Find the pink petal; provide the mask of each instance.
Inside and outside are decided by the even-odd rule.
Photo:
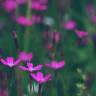
[[[71,20],[69,21],[64,24],[64,28],[68,30],[72,30],[76,28],[76,24],[75,21]]]
[[[33,64],[31,63],[27,63],[27,65],[29,69],[32,68],[33,68]]]
[[[43,65],[39,65],[35,67],[34,66],[34,70],[39,70],[37,71],[41,70],[42,66],[43,68]]]
[[[16,2],[12,0],[8,0],[10,1],[5,1],[4,4],[5,11],[6,9],[8,12],[12,11],[16,9]]]
[[[38,83],[38,77],[34,74],[32,72],[31,77],[34,78]]]
[[[7,62],[2,58],[0,58],[0,62],[4,64],[5,65],[7,65]]]
[[[58,43],[60,40],[60,33],[56,32],[55,35],[55,41]]]
[[[30,52],[27,56],[27,57],[29,60],[29,61],[33,58],[33,54],[31,53]]]
[[[25,71],[26,71],[28,70],[29,69],[23,66],[19,66],[19,68]]]
[[[22,60],[18,59],[13,63],[16,65],[18,65],[21,61]]]
[[[16,3],[20,4],[19,5],[27,3],[26,2],[26,0],[16,0]]]
[[[83,38],[82,37],[88,36],[88,33],[84,31],[76,30],[75,31],[75,32],[79,38]]]
[[[16,19],[17,23],[18,23],[24,26],[31,26],[32,24],[32,20],[27,19],[27,17],[23,16],[21,16]]]
[[[38,3],[34,2],[32,4],[32,9],[34,9],[40,11],[48,9],[47,8],[47,6],[46,5],[42,5]]]
[[[43,77],[43,73],[42,72],[38,72],[37,74],[37,78],[40,79],[44,78]]]
[[[52,79],[51,76],[51,74],[48,74],[47,76],[46,74],[45,81],[46,82]]]
[[[65,63],[65,61],[60,61],[58,65],[60,66],[58,67],[62,67],[60,68],[64,67]]]
[[[19,58],[24,61],[31,61],[32,57],[33,59],[33,54],[31,53],[27,53],[22,51],[22,52],[19,53]]]
[[[46,67],[51,67],[51,64],[45,64]]]
[[[13,63],[14,62],[14,58],[12,57],[7,57],[6,60],[8,63]]]
[[[47,4],[48,2],[48,0],[39,0],[39,3],[42,4]]]

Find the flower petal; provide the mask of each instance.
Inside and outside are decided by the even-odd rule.
[[[19,66],[19,68],[25,71],[26,71],[28,70],[29,69],[23,66]]]
[[[33,64],[31,63],[27,63],[27,65],[29,69],[32,68],[33,68]]]
[[[33,68],[35,70],[42,70],[40,69],[44,66],[43,65],[39,65]]]
[[[31,77],[37,81],[38,83],[38,76],[37,78],[36,74],[33,74],[32,72]]]
[[[46,82],[52,79],[51,76],[52,78],[51,74],[49,74],[45,76],[44,81]]]
[[[16,65],[18,65],[21,61],[21,59],[17,59],[14,63]]]
[[[4,64],[5,65],[7,65],[7,62],[2,58],[0,58],[0,62]]]

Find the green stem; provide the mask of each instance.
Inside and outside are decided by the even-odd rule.
[[[42,84],[39,84],[38,95],[38,96],[42,96],[42,91],[41,93],[42,89]]]
[[[29,72],[29,76],[30,84],[29,82],[30,86],[30,96],[31,96],[32,92],[31,90],[32,88],[32,79],[30,75],[30,74]]]
[[[31,27],[27,26],[25,32],[24,41],[25,39],[24,46],[24,50],[27,51],[28,51],[29,44],[30,38],[30,28]],[[27,9],[27,13],[26,16],[27,14],[27,19],[30,19],[32,14],[31,13],[32,8],[31,10],[32,2],[32,0],[27,0],[27,5],[28,5]]]

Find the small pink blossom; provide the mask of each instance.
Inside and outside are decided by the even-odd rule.
[[[41,16],[34,14],[33,13],[32,18],[33,23],[40,23],[42,20]]]
[[[68,21],[64,24],[64,28],[68,30],[72,30],[76,28],[76,24],[75,21],[71,20],[69,21]]]
[[[8,96],[8,91],[4,89],[0,89],[0,96]]]
[[[33,2],[32,5],[32,9],[39,11],[42,11],[47,10],[47,5],[43,5],[36,2]]]
[[[59,32],[54,32],[53,35],[53,41],[54,39],[57,44],[59,42],[61,38],[59,37],[61,37]]]
[[[27,3],[26,2],[26,0],[16,0],[16,3],[20,5],[23,4]]]
[[[27,17],[23,16],[19,16],[16,20],[17,23],[24,26],[32,26],[33,22],[32,24],[32,19],[29,20]]]
[[[19,58],[16,60],[15,61],[13,57],[7,57],[5,61],[3,58],[0,58],[0,62],[5,65],[10,67],[11,68],[18,65],[19,64],[21,60]]]
[[[31,61],[33,57],[33,54],[31,53],[27,53],[23,51],[19,53],[19,56],[20,60],[25,61]]]
[[[91,18],[91,22],[94,23],[96,23],[96,16],[94,15],[89,18]]]
[[[3,5],[6,11],[11,12],[15,10],[16,8],[16,2],[12,0],[7,1],[9,0],[5,1]]]
[[[83,31],[79,30],[75,30],[76,35],[80,38],[88,36],[88,32]]]
[[[31,63],[27,63],[27,67],[23,66],[19,66],[19,68],[25,71],[34,72],[32,71],[37,71],[41,70],[41,69],[43,66],[41,64],[34,67],[33,68],[33,64]]]
[[[59,62],[55,61],[53,61],[49,64],[45,64],[47,65],[45,66],[56,70],[57,69],[63,68],[65,64],[65,61],[63,60]]]
[[[91,4],[87,4],[86,9],[86,10],[89,15],[93,15],[95,13],[94,6]]]
[[[48,2],[48,0],[39,0],[37,1],[41,4],[47,4]]]
[[[31,1],[36,2],[40,4],[47,4],[48,2],[48,0],[33,0]]]
[[[44,75],[42,72],[37,72],[36,74],[32,73],[31,75],[33,79],[34,78],[39,84],[47,82],[50,80],[51,80],[51,74],[49,74],[45,76]]]

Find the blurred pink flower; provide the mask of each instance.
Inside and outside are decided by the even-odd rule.
[[[39,11],[42,11],[47,10],[47,5],[40,4],[36,2],[32,2],[32,9]]]
[[[39,0],[37,1],[41,4],[47,4],[48,2],[48,0]]]
[[[27,67],[23,66],[19,66],[19,68],[25,71],[34,72],[32,71],[37,71],[41,70],[41,69],[43,66],[41,64],[34,67],[33,68],[33,64],[31,63],[27,63]]]
[[[48,0],[33,0],[31,1],[36,2],[40,4],[47,4],[48,2]]]
[[[94,15],[89,18],[91,18],[91,22],[94,23],[96,23],[96,16]]]
[[[93,15],[95,13],[94,6],[93,4],[87,4],[86,9],[86,10],[88,14],[89,15]]]
[[[19,64],[21,60],[19,58],[16,60],[15,61],[13,57],[7,57],[5,61],[3,58],[0,58],[0,62],[5,65],[10,67],[11,68]]]
[[[20,24],[20,25],[27,26],[32,26],[33,22],[32,24],[32,19],[29,20],[27,17],[23,16],[19,16],[16,20],[16,22]]]
[[[76,28],[76,22],[72,20],[65,22],[64,27],[64,28],[68,30],[72,30]]]
[[[42,72],[37,72],[37,74],[32,73],[31,75],[33,79],[34,78],[39,84],[44,83],[50,80],[51,80],[51,74],[49,74],[45,76],[44,75]]]
[[[33,54],[31,53],[27,53],[23,51],[19,53],[19,56],[20,60],[25,61],[31,61],[33,57]]]
[[[77,30],[75,30],[76,35],[80,38],[88,36],[88,32]]]
[[[16,0],[16,3],[20,5],[23,4],[27,3],[26,2],[26,0]]]
[[[59,69],[64,67],[65,63],[65,61],[63,60],[59,62],[55,61],[53,61],[49,64],[46,64],[46,68],[47,67],[54,69]]]
[[[8,96],[8,91],[3,89],[3,91],[1,88],[0,92],[0,96]]]
[[[40,23],[42,20],[41,16],[34,14],[32,16],[32,22],[35,23]]]
[[[55,32],[54,34],[54,38],[53,38],[56,42],[57,43],[60,41],[61,37],[59,32]]]
[[[16,8],[16,2],[12,0],[6,0],[3,4],[4,9],[9,12],[11,12],[15,10]]]

